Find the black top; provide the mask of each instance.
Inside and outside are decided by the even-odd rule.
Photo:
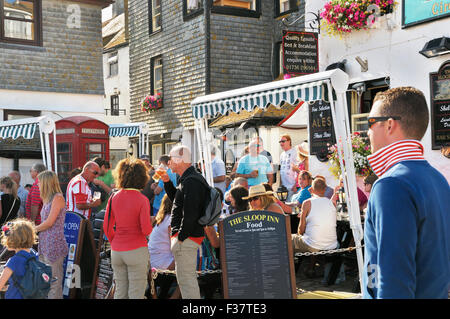
[[[171,216],[171,222],[172,236],[178,232],[178,240],[183,241],[189,237],[200,237],[204,236],[204,231],[202,226],[198,223],[198,219],[204,214],[206,201],[208,194],[208,190],[202,182],[193,176],[198,175],[202,178],[201,174],[197,173],[194,167],[190,166],[183,174],[180,179],[177,187],[174,186],[171,181],[164,183],[164,187],[167,195],[172,200],[173,204]]]
[[[17,214],[20,207],[20,199],[17,197],[14,203],[14,201],[14,197],[10,194],[4,194],[2,195],[1,196],[1,200],[2,214],[0,218],[0,225],[2,225],[8,221],[12,220],[16,218],[17,218]],[[13,204],[14,204],[13,208],[11,210],[11,208]],[[9,212],[9,217],[8,215]]]

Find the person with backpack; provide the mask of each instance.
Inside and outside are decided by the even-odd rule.
[[[37,253],[31,248],[36,242],[37,237],[34,225],[32,222],[26,219],[15,219],[2,226],[1,239],[1,244],[11,251],[15,251],[15,255],[8,260],[0,277],[0,289],[1,291],[8,282],[8,288],[5,295],[6,299],[46,298],[50,289],[50,283],[52,275],[51,268],[42,263],[37,260]]]
[[[39,182],[40,195],[43,201],[43,206],[41,212],[41,224],[36,226],[36,230],[39,234],[39,244],[38,248],[39,258],[42,262],[51,265],[53,274],[56,279],[52,284],[48,299],[63,299],[63,279],[64,275],[63,268],[63,262],[68,253],[68,245],[65,238],[64,229],[64,225],[66,213],[65,202],[56,173],[47,170],[40,173],[37,178]]]
[[[209,198],[210,194],[208,185],[204,179],[195,169],[192,165],[191,152],[189,148],[185,146],[176,146],[170,152],[170,156],[169,167],[172,171],[180,176],[179,184],[176,188],[171,181],[169,175],[163,171],[161,175],[166,193],[173,203],[171,218],[171,249],[174,256],[176,268],[176,275],[183,299],[200,299],[200,291],[197,279],[196,271],[197,261],[197,251],[201,244],[205,236],[203,226],[198,222],[205,212],[205,205]]]

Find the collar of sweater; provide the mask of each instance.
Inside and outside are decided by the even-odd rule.
[[[419,141],[415,140],[402,140],[393,143],[382,148],[373,154],[367,157],[369,163],[372,169],[377,176],[380,177],[390,168],[394,165],[402,161],[411,160],[425,160],[424,155],[424,147]]]

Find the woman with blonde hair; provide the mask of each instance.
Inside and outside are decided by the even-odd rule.
[[[17,194],[17,184],[8,176],[0,178],[0,192],[4,193],[0,196],[0,226],[4,224],[8,221],[16,218],[20,207],[20,199]]]
[[[277,204],[275,199],[273,195],[273,191],[266,191],[264,184],[258,184],[249,188],[249,196],[241,198],[244,200],[248,200],[250,205],[251,210],[262,210],[274,212],[284,214],[282,208]]]
[[[64,233],[64,224],[66,212],[65,201],[60,186],[57,175],[52,171],[46,171],[40,172],[37,177],[39,184],[40,196],[43,202],[43,206],[41,210],[41,224],[36,226],[36,230],[39,234],[39,246],[38,244],[39,259],[43,262],[50,265],[52,269],[52,275],[57,279],[53,282],[47,299],[62,299],[63,295],[62,289],[63,271],[63,262],[68,253],[68,248]]]

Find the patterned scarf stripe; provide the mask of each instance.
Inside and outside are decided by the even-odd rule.
[[[424,149],[421,143],[417,141],[413,140],[405,140],[393,143],[379,150],[375,153],[367,157],[367,158],[372,169],[379,178],[391,167],[395,164],[402,161],[409,160],[425,160],[423,155]]]

